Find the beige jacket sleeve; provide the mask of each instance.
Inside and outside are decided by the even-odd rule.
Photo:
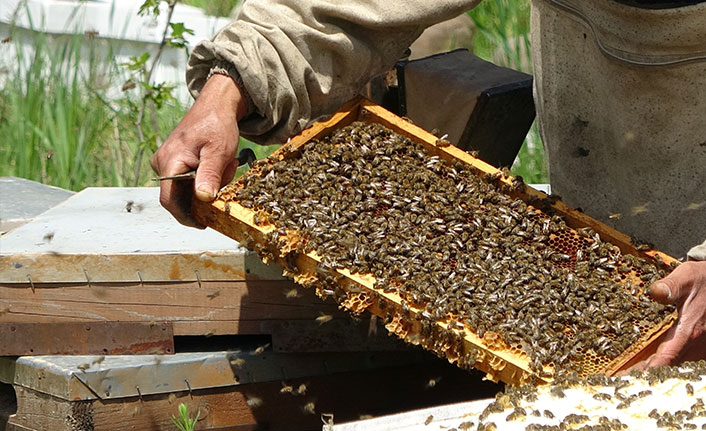
[[[280,143],[303,129],[320,116],[330,114],[355,95],[370,78],[390,68],[426,27],[454,17],[475,6],[481,0],[410,0],[403,2],[375,0],[344,1],[332,0],[247,0],[236,15],[236,19],[213,38],[198,45],[190,57],[187,72],[187,83],[193,96],[197,97],[213,64],[224,60],[235,66],[257,111],[239,123],[242,135],[259,143]]]
[[[700,245],[696,246],[690,249],[688,253],[688,258],[691,260],[695,260],[706,261],[706,241]]]

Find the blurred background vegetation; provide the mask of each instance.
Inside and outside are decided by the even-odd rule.
[[[129,81],[130,75],[126,66],[115,61],[114,46],[89,35],[82,34],[61,38],[60,49],[49,43],[49,36],[37,33],[31,58],[19,58],[11,64],[0,64],[0,133],[0,176],[17,176],[72,190],[80,190],[89,186],[116,186],[149,185],[152,175],[149,160],[158,143],[164,140],[189,107],[170,97],[151,110],[155,118],[143,125],[147,133],[158,136],[147,149],[138,138],[135,126],[138,100],[132,88],[126,88],[118,98],[108,92],[112,88],[119,88]],[[473,44],[468,48],[481,57],[522,71],[531,72],[529,53],[529,0],[486,0],[469,14],[474,24]],[[548,182],[542,146],[534,126],[513,168],[514,173],[521,175],[529,182]],[[237,0],[183,0],[187,4],[202,8],[208,14],[229,16]],[[261,147],[243,140],[240,147],[253,147],[259,159],[270,153],[275,147]],[[77,65],[86,59],[91,67],[80,69]],[[16,42],[8,37],[0,46]],[[146,153],[140,160],[141,149]]]
[[[238,0],[184,0],[183,3],[203,9],[205,13],[215,16],[228,17],[238,2]]]

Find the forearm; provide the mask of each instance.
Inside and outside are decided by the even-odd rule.
[[[225,60],[235,65],[253,102],[256,112],[240,123],[242,134],[259,142],[278,143],[304,128],[313,120],[334,110],[357,93],[370,78],[389,69],[427,26],[454,17],[476,5],[479,0],[410,1],[404,3],[373,1],[342,3],[329,0],[315,0],[303,2],[288,0],[247,0],[234,23],[217,34],[213,41],[200,44],[190,57],[187,81],[193,94],[198,94],[213,63],[219,60]]]

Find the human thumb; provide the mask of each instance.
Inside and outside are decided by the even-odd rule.
[[[229,171],[229,165],[232,165],[234,160],[234,151],[233,147],[221,146],[213,148],[211,147],[202,149],[200,163],[198,167],[195,181],[194,190],[197,199],[208,202],[214,200],[222,184],[223,176],[234,173]]]
[[[658,302],[665,304],[674,304],[679,302],[683,296],[687,295],[694,281],[693,269],[687,262],[679,266],[670,274],[666,277],[657,281],[650,286],[648,292],[651,297]]]
[[[668,304],[672,303],[672,293],[669,285],[662,280],[660,280],[651,285],[648,291],[649,295],[656,301],[664,304]]]

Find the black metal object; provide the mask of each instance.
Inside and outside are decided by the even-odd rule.
[[[495,166],[511,166],[535,117],[531,75],[494,65],[475,56],[465,49],[461,49],[416,60],[400,62],[396,67],[398,104],[392,109],[399,115],[406,116],[417,125],[428,130],[438,129],[442,135],[446,133],[453,144],[466,151],[477,151],[479,158]]]

